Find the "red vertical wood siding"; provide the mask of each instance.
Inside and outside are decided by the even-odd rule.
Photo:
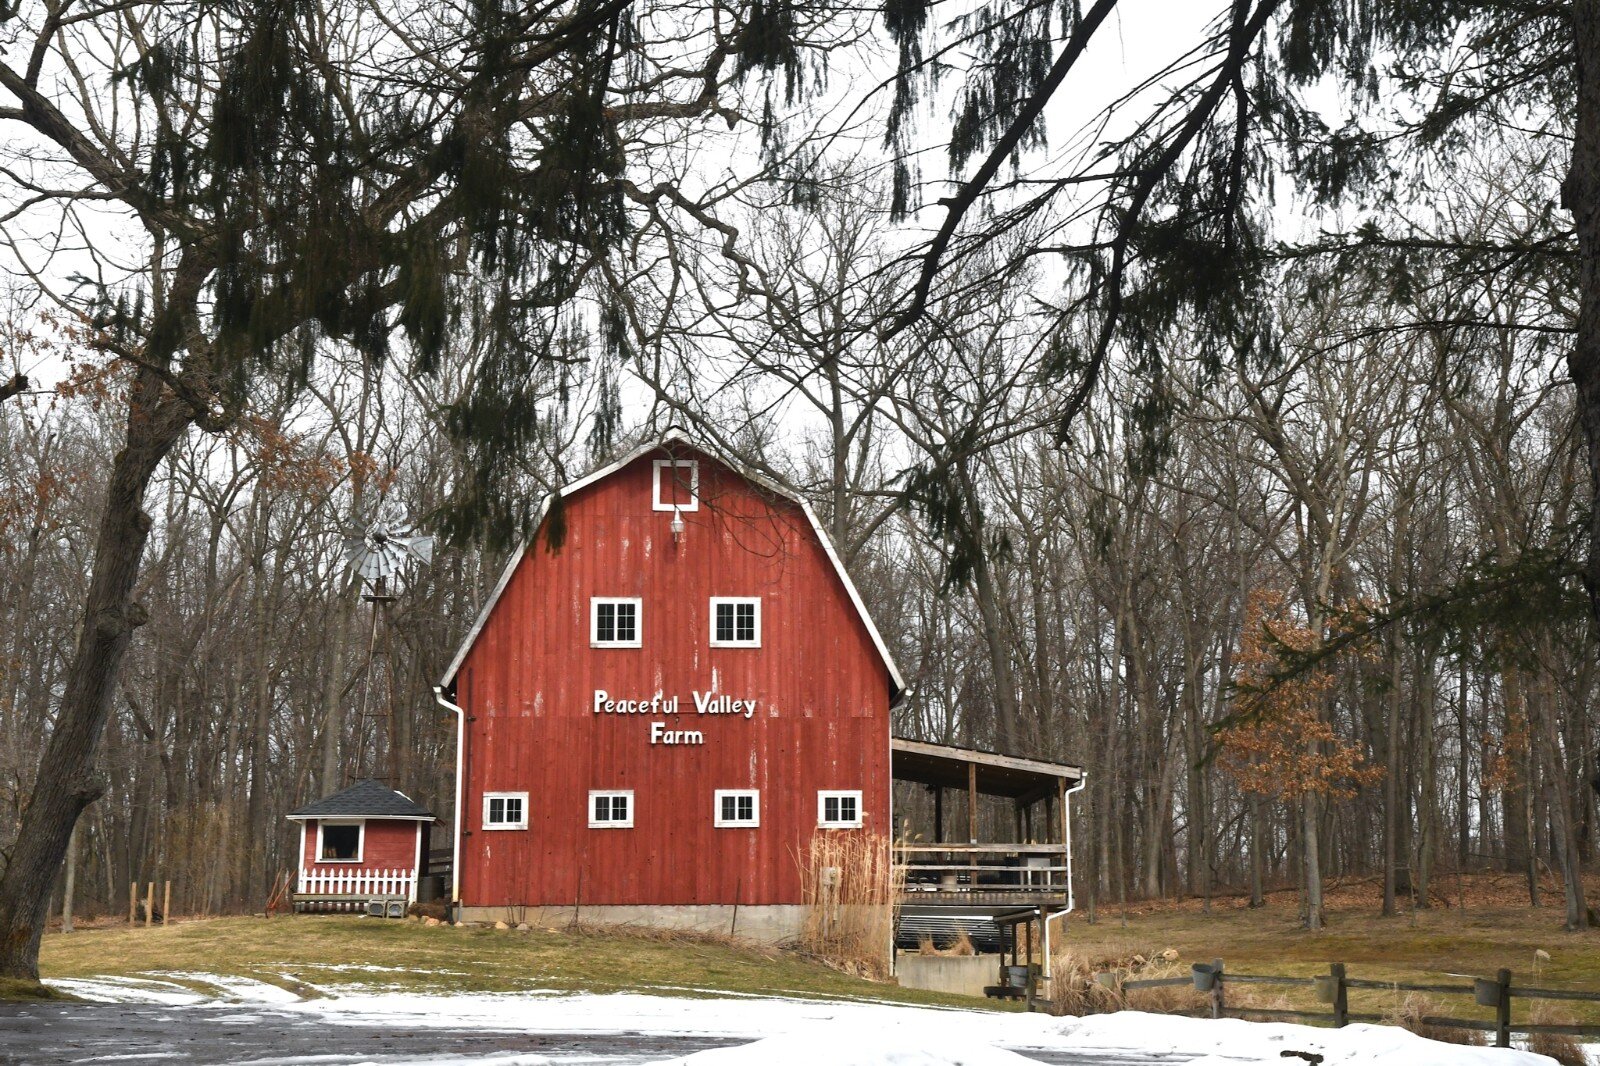
[[[800,860],[816,828],[818,789],[861,789],[865,829],[889,834],[889,672],[803,511],[699,453],[700,509],[682,515],[687,530],[677,545],[670,532],[672,512],[652,510],[652,460],[667,457],[658,450],[565,499],[566,538],[553,552],[542,535],[528,550],[458,672],[457,698],[469,715],[460,866],[463,903],[470,906],[534,905],[777,904],[801,902]],[[590,649],[590,597],[640,597],[642,648]],[[762,598],[760,649],[709,647],[713,595]],[[629,829],[589,829],[588,794],[591,789],[633,789],[635,825]],[[759,828],[714,828],[715,789],[760,789]],[[482,830],[484,791],[528,791],[528,830]],[[679,696],[679,716],[594,714],[596,688],[619,700]],[[760,701],[754,718],[696,714],[692,694],[695,690]],[[650,722],[704,733],[703,746],[650,745]]]
[[[318,821],[313,819],[306,822],[302,869],[326,872],[352,872],[364,870],[413,870],[416,866],[419,852],[417,821],[366,819],[361,862],[317,862]],[[334,822],[355,820],[329,819]]]

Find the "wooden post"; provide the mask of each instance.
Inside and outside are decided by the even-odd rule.
[[[137,903],[137,883],[134,881],[130,881],[129,895],[128,922],[130,928],[133,927],[136,921]]]
[[[941,786],[934,786],[934,843],[944,843],[944,797],[945,789]]]
[[[153,914],[155,881],[150,881],[147,885],[145,905],[145,925],[148,929],[153,926]]]
[[[977,787],[977,774],[976,763],[968,762],[968,814],[969,844],[976,844],[978,840]],[[977,853],[972,851],[969,855],[969,865],[975,868],[977,863]],[[977,878],[976,869],[969,874],[973,888],[976,888]]]
[[[1060,843],[1066,848],[1070,847],[1069,805],[1067,799],[1067,787],[1065,779],[1058,779],[1057,793],[1058,807],[1060,822]],[[1063,861],[1051,865],[1071,866],[1071,857],[1069,852],[1063,852]],[[1070,891],[1070,886],[1067,882],[1068,874],[1061,874],[1064,893]]]
[[[1342,963],[1331,963],[1330,968],[1330,973],[1334,980],[1335,987],[1333,1005],[1334,1027],[1345,1027],[1348,1023],[1348,989],[1346,981],[1346,966]]]
[[[171,883],[170,879],[164,882],[163,899],[162,922],[164,927],[170,922],[171,897]]]
[[[1499,969],[1497,976],[1499,991],[1498,1002],[1496,1008],[1496,1046],[1502,1048],[1511,1048],[1510,1028],[1511,1022],[1511,971],[1507,969]]]
[[[1210,995],[1210,1014],[1213,1019],[1219,1019],[1225,1016],[1224,973],[1224,965],[1222,960],[1218,959],[1213,962],[1215,970],[1215,978]]]

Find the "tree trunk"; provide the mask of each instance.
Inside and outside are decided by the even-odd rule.
[[[1304,838],[1303,842],[1306,908],[1305,919],[1306,929],[1314,931],[1323,928],[1323,887],[1322,882],[1317,803],[1317,794],[1311,790],[1302,795]]]
[[[75,824],[69,838],[62,901],[62,933],[70,933],[74,931],[74,899],[76,886],[77,826]]]
[[[1570,9],[1577,82],[1573,151],[1569,172],[1562,188],[1562,202],[1574,217],[1579,252],[1578,313],[1577,333],[1566,362],[1575,387],[1576,410],[1585,436],[1591,499],[1600,500],[1600,0],[1575,0]],[[1588,543],[1583,579],[1589,597],[1592,621],[1600,627],[1600,507],[1591,507],[1588,519]]]
[[[133,631],[146,620],[146,611],[131,598],[151,524],[142,507],[148,485],[162,460],[191,423],[190,412],[172,400],[160,401],[162,386],[154,372],[142,371],[136,381],[129,404],[126,446],[114,459],[100,523],[78,645],[66,675],[63,696],[39,766],[35,787],[21,820],[17,841],[0,883],[0,977],[38,981],[38,952],[56,877],[66,853],[73,829],[82,811],[104,792],[95,764],[100,742],[110,712],[122,661]]]

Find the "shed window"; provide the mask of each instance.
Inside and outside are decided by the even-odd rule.
[[[711,602],[711,646],[716,647],[761,647],[761,599],[754,598],[712,597]]]
[[[592,828],[631,828],[633,824],[633,793],[630,789],[619,791],[590,791],[589,826]]]
[[[818,792],[818,823],[820,828],[857,828],[862,825],[861,790],[839,790]]]
[[[606,598],[596,597],[591,600],[591,647],[641,647],[641,600],[637,598]]]
[[[526,829],[528,825],[527,816],[527,792],[491,792],[484,795],[483,829],[490,830]]]
[[[755,790],[716,790],[715,795],[714,822],[715,827],[759,827],[759,793]]]
[[[325,823],[318,823],[318,862],[360,862],[362,858],[362,841],[364,824],[360,822],[338,823]]]
[[[655,460],[653,468],[653,509],[657,511],[696,511],[699,505],[698,493],[699,481],[698,462],[694,460]]]

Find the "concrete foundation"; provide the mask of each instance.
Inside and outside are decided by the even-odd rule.
[[[731,936],[763,944],[779,944],[797,938],[803,930],[808,909],[801,905],[703,905],[543,907],[490,907],[462,906],[461,921],[486,922],[504,921],[512,925],[525,921],[534,928],[563,929],[574,924],[660,928]]]
[[[925,990],[949,994],[983,997],[985,987],[997,984],[999,977],[1000,955],[945,956],[913,954],[901,954],[896,959],[896,971],[901,987]]]

